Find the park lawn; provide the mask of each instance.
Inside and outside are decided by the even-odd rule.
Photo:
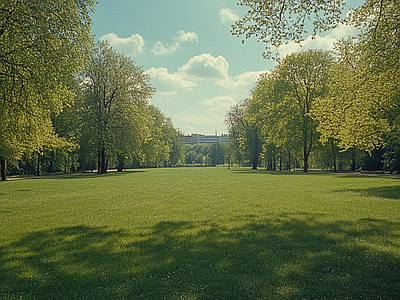
[[[313,174],[255,171],[243,168],[230,169],[220,167],[216,168],[168,168],[136,170],[102,175],[86,174],[0,182],[0,299],[311,299],[400,299],[400,177],[339,174]]]

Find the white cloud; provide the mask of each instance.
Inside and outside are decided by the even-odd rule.
[[[188,76],[188,77],[196,79],[220,79],[227,78],[228,76],[229,65],[226,59],[222,56],[215,57],[208,53],[205,53],[200,55],[192,57],[187,64],[183,65],[178,71]]]
[[[238,15],[236,15],[234,11],[228,8],[227,8],[220,10],[219,14],[221,18],[221,23],[229,22],[230,23],[237,21],[239,19]]]
[[[346,25],[340,24],[339,26],[331,30],[331,35],[339,39],[344,38],[351,36],[353,36],[357,34],[357,28],[351,25]]]
[[[235,77],[230,77],[228,73],[229,71],[229,64],[226,59],[222,56],[215,57],[208,53],[204,53],[200,55],[192,57],[186,64],[179,68],[177,72],[173,73],[169,73],[167,68],[151,68],[145,72],[150,75],[152,84],[156,89],[158,93],[177,93],[179,89],[191,90],[198,85],[200,81],[207,80],[211,83],[213,83],[231,91],[244,91],[248,92],[256,83],[260,75],[267,71],[251,71],[245,72]]]
[[[314,49],[333,50],[334,48],[334,43],[341,39],[351,36],[356,35],[356,28],[352,26],[348,25],[344,25],[340,24],[337,28],[332,29],[327,35],[323,36],[316,35],[314,39],[310,36],[301,43],[300,45],[296,43],[291,42],[285,45],[281,46],[278,50],[280,57],[285,57],[285,56],[294,52],[298,52],[302,50],[310,49]]]
[[[176,93],[178,89],[182,89],[191,90],[197,85],[195,82],[185,79],[183,73],[176,72],[172,74],[168,73],[167,68],[154,68],[154,67],[146,71],[147,74],[149,74],[152,83],[158,92],[163,93]]]
[[[213,134],[216,129],[220,128],[220,133],[225,132],[222,127],[221,129],[221,124],[223,124],[224,116],[217,117],[213,114],[207,113],[195,113],[191,111],[184,110],[178,114],[172,116],[173,121],[174,119],[174,124],[181,124],[181,130],[186,133],[194,133],[209,134]],[[195,128],[203,128],[203,132],[200,132]]]
[[[178,30],[178,37],[175,37],[173,38],[180,42],[189,41],[194,41],[198,42],[198,37],[196,33],[190,32],[185,32],[184,30],[180,30],[179,32]]]
[[[235,77],[231,78],[232,77],[225,78],[216,82],[216,84],[217,84],[227,89],[239,89],[250,90],[255,84],[259,78],[260,75],[267,72],[268,71],[249,71],[241,74]]]
[[[198,43],[198,38],[197,34],[194,33],[189,31],[190,32],[185,32],[184,30],[180,30],[179,32],[178,30],[178,36],[173,38],[176,41],[171,44],[168,44],[168,42],[165,46],[163,42],[157,41],[151,51],[152,52],[157,56],[160,55],[172,54],[173,53],[180,48],[180,44],[183,42],[190,41],[197,41]]]
[[[173,43],[172,45],[168,45],[164,46],[163,42],[157,41],[151,51],[152,52],[157,56],[159,55],[163,55],[170,54],[176,51],[179,47],[179,43],[177,42]]]
[[[123,53],[128,56],[134,56],[142,52],[145,44],[144,40],[142,36],[138,34],[135,34],[130,37],[126,38],[122,38],[113,33],[109,33],[99,38],[99,40],[106,40],[109,42],[113,49],[119,52]]]
[[[217,96],[210,99],[208,99],[204,101],[204,105],[211,108],[211,113],[214,114],[221,114],[221,112],[224,116],[225,114],[230,108],[231,107],[236,104],[236,102],[231,96],[227,95],[223,96]]]

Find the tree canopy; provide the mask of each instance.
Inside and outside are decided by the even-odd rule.
[[[343,20],[342,13],[345,6],[345,1],[341,0],[326,1],[322,0],[283,0],[241,0],[237,5],[250,7],[242,19],[236,21],[231,30],[232,34],[239,37],[243,36],[247,39],[253,36],[262,42],[266,43],[266,51],[262,55],[267,58],[272,56],[274,50],[291,41],[298,43],[304,40],[309,31],[310,24],[312,37],[316,35],[319,31],[326,31],[335,27]]]
[[[260,108],[256,118],[263,128],[265,139],[262,156],[275,147],[288,151],[301,140],[315,143],[317,135],[322,145],[318,146],[330,145],[334,159],[338,156],[337,150],[345,151],[350,150],[354,166],[355,148],[370,153],[382,149],[384,164],[393,166],[393,158],[398,151],[400,138],[399,123],[400,91],[399,87],[400,71],[399,65],[400,59],[400,5],[398,1],[388,0],[367,0],[359,7],[351,10],[344,16],[345,1],[273,1],[241,0],[238,5],[250,7],[248,13],[232,26],[232,34],[249,38],[254,37],[266,44],[265,58],[274,58],[273,52],[285,43],[292,42],[299,43],[309,36],[315,37],[318,32],[332,29],[343,22],[358,27],[357,35],[341,41],[337,41],[333,55],[325,62],[318,63],[318,59],[309,56],[308,63],[303,66],[299,57],[306,54],[295,54],[285,57],[280,57],[277,51],[275,58],[279,58],[280,62],[272,72],[261,77],[252,93],[250,108],[254,103]],[[308,77],[318,69],[323,70],[323,74],[316,72],[314,80],[317,84],[310,89]],[[304,145],[303,150],[304,169],[306,167],[306,155],[311,148]],[[297,99],[297,105],[291,107],[289,99]],[[310,132],[306,141],[305,131]],[[301,53],[311,53],[309,50]],[[245,113],[250,115],[250,109]],[[268,143],[273,143],[271,148]]]
[[[149,82],[149,78],[140,67],[136,66],[132,59],[115,52],[106,42],[92,43],[90,14],[94,11],[95,0],[75,0],[67,1],[37,0],[31,1],[5,0],[0,2],[0,153],[1,179],[6,180],[6,160],[19,172],[31,172],[35,168],[38,175],[43,168],[48,171],[85,169],[97,167],[100,173],[104,173],[109,163],[121,170],[125,163],[150,161],[153,153],[157,152],[156,164],[166,163],[177,164],[182,159],[183,149],[179,135],[173,127],[171,120],[164,116],[157,108],[148,106],[154,91]],[[41,168],[41,161],[46,165]]]
[[[140,156],[140,145],[147,139],[146,124],[147,117],[146,110],[148,102],[154,91],[149,82],[149,77],[129,58],[114,51],[107,42],[100,41],[94,49],[91,61],[83,73],[80,86],[82,99],[80,109],[82,109],[81,119],[83,126],[83,133],[87,143],[93,145],[92,150],[97,153],[98,173],[105,173],[107,169],[107,162],[110,156],[117,156],[122,164],[124,157]]]
[[[57,139],[51,124],[50,115],[60,113],[64,106],[72,103],[73,93],[69,90],[75,84],[74,77],[83,67],[91,47],[92,38],[90,34],[91,20],[89,15],[94,9],[95,0],[49,1],[51,0],[33,1],[4,0],[0,4],[0,159],[2,163],[2,179],[6,179],[3,167],[5,159],[12,159],[20,156],[23,152],[40,151],[49,138]]]

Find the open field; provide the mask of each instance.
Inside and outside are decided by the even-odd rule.
[[[204,168],[171,168],[138,170],[101,176],[90,174],[60,177],[20,180],[0,183],[0,299],[301,299],[400,299],[400,177],[336,174],[312,174],[253,171],[246,169]]]

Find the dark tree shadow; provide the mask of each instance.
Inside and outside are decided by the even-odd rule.
[[[389,199],[398,200],[400,199],[400,185],[396,185],[398,186],[384,186],[371,188],[359,189],[353,189],[341,190],[341,192],[351,192],[358,193],[363,196],[368,197],[376,197]]]
[[[250,216],[238,218],[222,224],[215,222],[177,222],[165,221],[151,227],[141,229],[142,233],[135,236],[123,230],[115,231],[100,227],[81,226],[60,228],[30,234],[13,243],[0,247],[0,299],[231,299],[398,299],[400,292],[399,222],[371,219],[326,223],[318,221],[320,217],[308,214],[287,215],[271,216],[262,220]]]
[[[304,175],[311,176],[332,175],[339,176],[344,174],[339,173],[335,173],[332,171],[328,171],[310,170],[307,172],[302,171],[304,170],[298,169],[290,171],[286,170],[279,171],[279,170],[274,171],[270,170],[265,170],[261,168],[257,170],[253,170],[248,168],[243,168],[239,169],[233,169],[231,172],[235,174],[240,174],[240,175],[244,174],[257,175],[264,175],[285,176],[306,176]]]

